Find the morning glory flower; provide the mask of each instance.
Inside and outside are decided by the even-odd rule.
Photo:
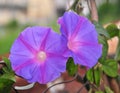
[[[94,25],[86,18],[82,16],[77,15],[75,12],[71,11],[67,12],[65,12],[63,16],[58,19],[58,23],[60,24],[60,30],[64,39],[64,42],[66,42],[66,46],[67,46],[69,53],[70,51],[70,56],[73,57],[75,64],[79,64],[85,66],[89,68],[93,67],[97,62],[99,57],[101,56],[102,52],[102,47],[98,42],[98,36]]]
[[[30,83],[34,82],[38,82],[42,84],[45,84],[56,79],[57,78],[61,75],[61,72],[64,72],[66,69],[66,63],[68,58],[61,55],[64,55],[64,46],[61,41],[61,37],[58,33],[54,32],[53,31],[51,28],[40,27],[34,26],[36,27],[29,27],[24,30],[15,41],[12,46],[10,53],[10,59],[12,67],[16,74],[24,78],[30,82]]]

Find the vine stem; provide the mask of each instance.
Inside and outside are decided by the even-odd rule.
[[[6,65],[4,61],[0,61],[0,69],[5,65]]]
[[[61,82],[55,84],[49,87],[44,91],[41,93],[47,93],[49,89],[55,86],[60,84],[69,83],[75,80],[76,80],[76,79],[78,75],[78,74],[77,72],[73,79]]]
[[[5,62],[4,61],[0,61],[0,64],[5,64]]]
[[[90,85],[94,88],[99,91],[100,90],[96,85],[89,82]]]
[[[87,1],[88,8],[91,15],[91,9],[89,0],[85,0]]]
[[[88,84],[89,84],[88,80],[77,92],[78,93],[80,93],[84,87]]]
[[[15,92],[16,93],[20,93],[13,87],[12,87]]]
[[[89,8],[91,13],[91,17],[92,21],[97,21],[98,23],[98,15],[97,8],[95,0],[87,0],[88,4],[90,4],[90,7]]]

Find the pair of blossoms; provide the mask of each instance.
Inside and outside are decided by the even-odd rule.
[[[63,16],[58,19],[58,23],[60,26],[60,31],[61,33],[59,34],[55,32],[50,28],[46,27],[41,27],[37,26],[33,27],[29,27],[24,30],[15,41],[11,48],[10,59],[12,67],[16,74],[26,79],[30,83],[34,82],[38,82],[42,84],[45,84],[49,82],[54,80],[60,76],[62,72],[66,71],[66,63],[69,57],[73,57],[75,64],[79,64],[85,66],[89,68],[93,67],[97,62],[102,53],[102,47],[98,42],[98,36],[94,25],[86,18],[78,15],[74,12],[72,11],[68,11],[70,12],[65,12]]]

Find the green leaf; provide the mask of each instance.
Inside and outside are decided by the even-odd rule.
[[[5,62],[8,69],[11,70],[12,70],[11,64],[9,59],[5,57],[3,57],[4,62]]]
[[[115,93],[107,86],[105,86],[105,92],[108,93]]]
[[[15,82],[15,76],[13,71],[9,70],[5,67],[3,67],[2,70],[3,70],[3,74],[0,75],[0,93],[10,93],[10,91],[14,82]]]
[[[11,80],[11,81],[15,82],[15,75],[13,70],[12,69],[9,59],[4,57],[3,59],[6,64],[4,67],[3,66],[1,71],[4,73],[0,75],[0,78],[3,79]]]
[[[100,59],[99,60],[100,63],[103,63],[106,59],[108,52],[108,45],[107,41],[103,36],[99,36],[99,42],[103,45],[102,48],[102,55]]]
[[[12,81],[15,82],[15,76],[13,72],[9,73],[4,73],[4,74],[0,76],[1,79],[7,79]]]
[[[88,70],[86,74],[87,79],[92,82],[94,82],[93,73],[93,69],[92,68]]]
[[[100,82],[101,72],[99,68],[98,68],[94,70],[94,73],[95,83],[98,87],[100,84]]]
[[[102,63],[102,69],[108,76],[112,77],[116,77],[118,75],[117,70],[118,72],[118,66],[116,61],[111,59],[109,59],[105,61],[103,65]]]
[[[99,35],[105,36],[105,37],[109,39],[110,37],[108,33],[98,22],[94,21],[93,24],[94,24]]]
[[[97,91],[94,93],[105,93],[102,91]]]
[[[99,68],[94,69],[92,68],[88,70],[86,74],[87,79],[91,82],[96,84],[98,87],[100,83],[101,72]]]
[[[8,79],[0,78],[0,93],[10,93],[12,86],[14,82]]]
[[[112,38],[116,36],[119,36],[119,32],[120,32],[116,25],[115,24],[111,24],[107,26],[106,29],[110,36],[110,38]]]
[[[120,39],[119,39],[116,51],[115,58],[116,61],[120,61]]]
[[[10,62],[7,58],[3,58],[5,63],[6,63],[6,66],[3,67],[1,71],[3,72],[0,76],[0,93],[10,93],[12,86],[15,81],[15,77],[14,72],[13,72],[11,67]]]
[[[78,67],[78,66],[74,64],[73,58],[70,57],[68,60],[66,70],[67,68],[68,74],[72,76],[76,74]]]

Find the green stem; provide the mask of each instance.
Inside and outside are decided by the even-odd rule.
[[[113,58],[117,61],[120,61],[120,37],[118,40],[118,43],[116,51],[115,58]]]

